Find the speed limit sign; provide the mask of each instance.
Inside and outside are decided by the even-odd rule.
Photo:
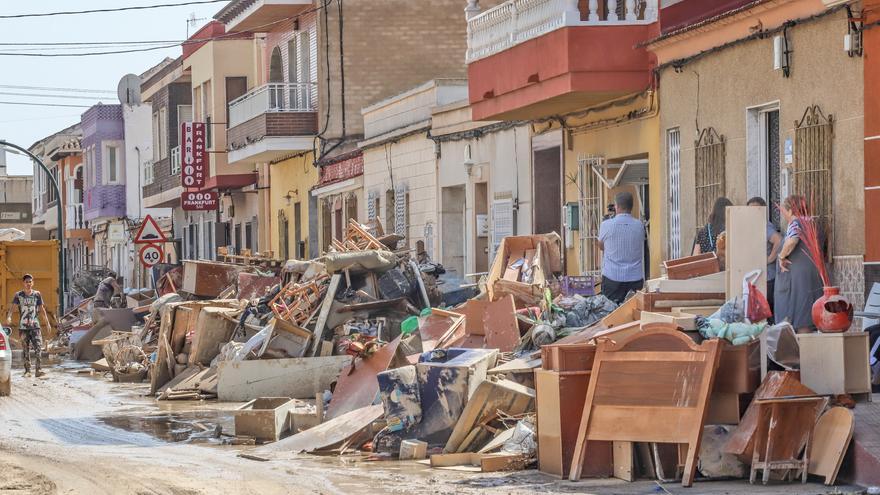
[[[139,255],[141,263],[146,267],[151,267],[162,261],[164,256],[164,253],[161,245],[155,244],[146,244],[140,251]]]

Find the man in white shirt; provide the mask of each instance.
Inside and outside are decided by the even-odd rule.
[[[602,222],[599,231],[599,247],[603,252],[602,283],[601,293],[619,305],[630,291],[640,290],[644,284],[644,245],[646,234],[643,223],[631,215],[633,207],[633,195],[627,192],[620,192],[615,197],[616,216]]]

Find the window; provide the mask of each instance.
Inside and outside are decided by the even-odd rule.
[[[103,161],[102,165],[103,177],[103,183],[110,184],[121,184],[124,180],[124,167],[123,163],[124,159],[122,152],[122,145],[118,142],[113,142],[109,143],[105,143],[103,149]]]
[[[51,180],[48,176],[46,180],[47,184],[47,202],[50,203],[54,202],[58,199],[54,187],[51,187]],[[53,167],[48,170],[53,178],[54,177],[57,182],[57,167]]]
[[[203,257],[206,259],[213,259],[214,257],[214,223],[209,221],[204,224],[203,234],[204,238],[203,247],[204,245],[204,250]]]
[[[167,108],[164,107],[159,109],[159,123],[160,127],[159,136],[159,159],[165,159],[168,155],[168,119]]]
[[[579,200],[579,225],[578,236],[580,240],[579,251],[581,273],[598,279],[601,275],[602,254],[598,247],[599,229],[603,218],[604,208],[604,188],[597,172],[606,169],[606,157],[598,155],[587,155],[579,158],[578,180]]]
[[[724,137],[718,134],[711,126],[701,131],[695,143],[695,160],[696,222],[698,226],[706,222],[711,212],[716,199],[725,195],[725,142]]]
[[[152,115],[152,152],[153,160],[157,161],[161,160],[160,151],[160,145],[159,141],[162,130],[160,126],[160,117],[159,112],[154,112]]]
[[[143,163],[143,168],[144,184],[149,185],[154,182],[154,178],[153,161],[149,160]]]
[[[801,120],[796,123],[794,150],[794,163],[792,181],[792,192],[805,198],[811,206],[812,213],[825,236],[825,245],[828,258],[833,257],[831,252],[833,229],[832,147],[833,135],[833,119],[831,115],[826,117],[819,106],[815,105],[806,109]]]
[[[385,224],[384,229],[386,233],[397,233],[395,221],[395,197],[394,190],[390,189],[386,191],[385,198]]]
[[[667,158],[669,183],[668,184],[669,212],[668,226],[669,232],[669,251],[668,258],[675,259],[682,257],[681,242],[681,179],[680,150],[680,132],[679,127],[667,130]]]
[[[193,109],[192,105],[178,105],[177,108],[178,124],[178,128],[181,123],[185,122],[189,122],[193,121]]]

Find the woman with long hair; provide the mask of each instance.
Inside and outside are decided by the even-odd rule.
[[[779,210],[788,225],[784,238],[783,245],[777,257],[777,271],[774,291],[774,318],[777,323],[787,320],[799,333],[807,333],[815,331],[811,312],[813,303],[823,294],[823,284],[818,269],[811,259],[801,239],[802,227],[798,218],[810,215],[805,210],[806,200],[801,196],[793,195],[786,198]]]
[[[718,248],[717,240],[719,235],[725,231],[725,211],[727,207],[732,206],[731,201],[725,197],[719,197],[715,202],[712,210],[706,224],[698,232],[694,245],[692,254],[695,255],[711,252],[717,252]]]

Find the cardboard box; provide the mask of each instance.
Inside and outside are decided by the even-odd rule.
[[[549,282],[553,273],[561,272],[561,239],[557,233],[527,236],[513,236],[504,238],[500,244],[487,278],[487,288],[490,300],[494,301],[509,294],[513,295],[519,301],[532,304],[534,298],[541,297],[543,289]],[[532,282],[528,283],[518,280],[509,280],[504,277],[511,264],[522,258],[526,257],[526,252],[534,251],[531,263],[527,270],[520,271],[531,271]]]

